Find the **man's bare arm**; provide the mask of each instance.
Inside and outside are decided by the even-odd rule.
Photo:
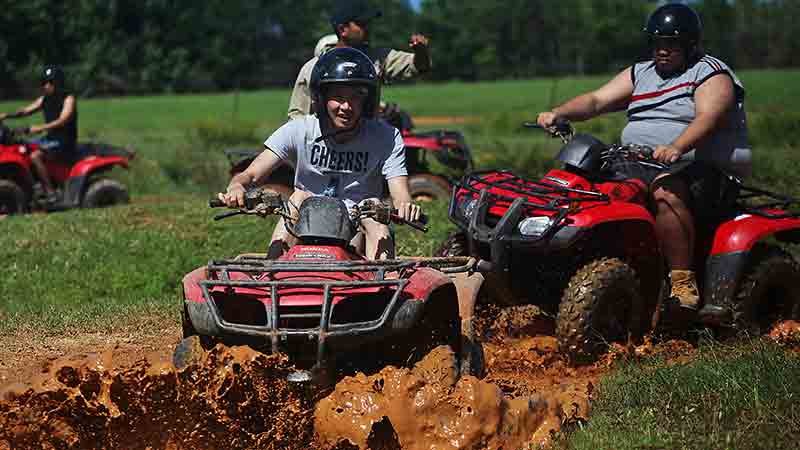
[[[552,126],[556,118],[562,118],[572,121],[581,121],[590,119],[604,113],[618,110],[623,108],[628,104],[633,93],[634,86],[631,77],[631,68],[629,67],[617,75],[603,86],[594,91],[576,97],[548,112],[541,113],[537,121],[541,126],[548,127]]]
[[[695,103],[695,118],[684,131],[671,145],[685,153],[696,147],[697,143],[708,137],[720,124],[728,111],[733,107],[735,100],[734,86],[730,77],[720,74],[710,78],[697,88],[694,95]]]
[[[36,133],[53,129],[59,128],[65,125],[75,113],[75,97],[71,95],[65,98],[62,110],[58,118],[51,122],[38,126],[33,126],[29,129],[32,133]]]
[[[244,193],[248,187],[257,186],[263,182],[282,162],[281,158],[271,150],[267,148],[255,158],[253,162],[243,171],[233,176],[229,183],[226,193],[221,193],[217,196],[230,207],[244,207]]]
[[[30,115],[36,112],[41,109],[43,101],[43,97],[39,97],[31,103],[24,107],[19,109],[13,113],[0,113],[0,120],[7,118],[25,117]]]

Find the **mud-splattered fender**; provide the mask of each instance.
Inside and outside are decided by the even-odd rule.
[[[202,266],[184,276],[182,281],[183,289],[183,301],[186,307],[191,323],[194,328],[200,335],[215,336],[222,332],[216,326],[208,306],[205,300],[201,289],[198,282],[207,279],[207,273],[206,266]]]
[[[429,301],[434,293],[443,289],[447,289],[448,285],[453,291],[453,300],[454,308],[457,312],[457,300],[452,280],[448,276],[437,270],[426,267],[415,270],[408,280],[408,283],[403,291],[404,297],[409,298],[398,309],[392,320],[392,328],[396,330],[409,329],[419,322],[425,310],[432,307]]]

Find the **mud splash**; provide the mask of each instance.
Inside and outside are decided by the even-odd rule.
[[[285,357],[279,355],[265,356],[246,347],[226,348],[219,346],[208,353],[205,363],[179,372],[163,359],[144,359],[127,368],[112,369],[111,353],[67,357],[55,361],[28,384],[15,384],[4,387],[0,393],[0,448],[70,448],[93,449],[117,448],[134,449],[157,448],[257,448],[272,449],[301,448],[311,441],[311,412],[284,379],[291,369]]]
[[[505,398],[497,386],[469,376],[457,379],[452,351],[447,347],[438,347],[412,369],[385,368],[378,374],[368,377],[362,375],[347,378],[337,385],[335,391],[318,404],[315,415],[315,428],[322,446],[346,448],[342,441],[347,441],[358,448],[401,448],[409,450],[435,449],[486,449],[519,448],[528,443],[539,442],[560,426],[562,413],[559,403],[545,396],[522,397],[513,399]]]

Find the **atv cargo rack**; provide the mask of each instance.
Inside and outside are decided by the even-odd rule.
[[[800,206],[800,200],[792,197],[748,186],[740,185],[736,206],[740,212],[771,219],[776,219],[795,218],[800,217],[800,211],[787,211],[793,206],[796,208]]]
[[[496,188],[523,195],[549,200],[548,204],[537,204],[526,201],[525,205],[535,208],[552,211],[558,210],[566,204],[577,202],[588,202],[609,201],[609,197],[603,193],[571,188],[543,182],[526,180],[510,171],[506,170],[482,171],[472,173],[464,177],[457,187],[479,195],[482,190],[489,188]],[[490,173],[508,176],[500,181],[488,181],[482,177]],[[517,198],[489,192],[491,197],[511,203]],[[485,185],[482,189],[477,189],[472,186],[473,182]],[[573,196],[565,196],[565,194],[573,194]]]
[[[290,336],[306,336],[310,339],[317,338],[317,365],[324,364],[327,338],[341,336],[356,336],[374,332],[386,326],[390,317],[399,307],[400,294],[408,283],[408,278],[385,279],[385,273],[424,267],[438,267],[445,273],[467,272],[473,270],[476,259],[464,257],[404,259],[369,261],[296,261],[272,260],[260,255],[248,255],[231,260],[211,260],[207,267],[209,277],[215,276],[219,279],[199,281],[200,286],[214,324],[222,331],[253,337],[269,339],[272,353],[279,352],[279,341]],[[265,307],[266,325],[253,325],[229,322],[223,319],[222,314],[210,291],[217,287],[263,289],[268,290],[270,301]],[[335,307],[333,300],[337,290],[368,288],[394,288],[389,300],[377,318],[371,320],[339,324],[331,321]],[[230,273],[262,274],[266,272],[314,273],[369,272],[375,273],[375,278],[370,280],[328,281],[301,281],[231,280]],[[314,288],[322,290],[321,305],[311,307],[303,306],[292,312],[282,312],[280,288]],[[320,320],[315,327],[280,327],[282,319]]]

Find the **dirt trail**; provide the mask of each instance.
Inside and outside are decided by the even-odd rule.
[[[554,432],[589,418],[591,400],[598,380],[617,359],[660,352],[678,361],[690,358],[694,350],[686,341],[676,341],[615,348],[593,366],[569,367],[557,352],[552,334],[552,322],[533,306],[484,312],[479,328],[486,340],[487,375],[482,381],[470,376],[457,379],[451,351],[441,346],[412,368],[388,367],[370,377],[362,374],[341,380],[334,390],[314,404],[307,391],[285,381],[292,368],[284,355],[264,355],[245,347],[216,347],[198,364],[178,372],[169,361],[170,346],[143,356],[141,350],[117,346],[100,353],[66,355],[28,372],[33,377],[0,388],[0,448],[79,448],[172,449],[219,448],[293,449],[308,448],[333,449],[491,449],[547,446]],[[773,339],[791,343],[800,340],[800,323],[786,322],[772,332]],[[14,370],[22,372],[22,363]]]

